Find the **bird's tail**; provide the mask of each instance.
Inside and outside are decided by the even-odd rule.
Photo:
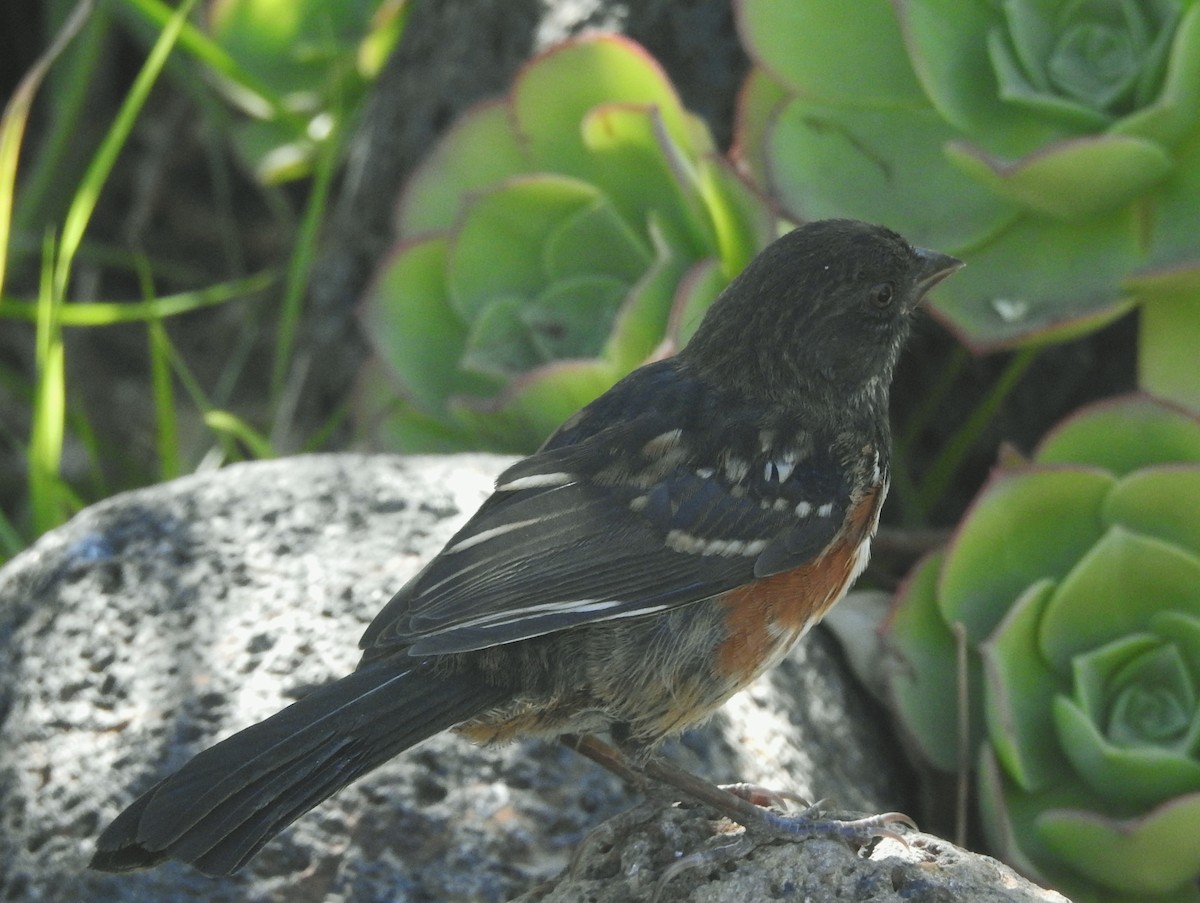
[[[99,838],[91,868],[107,871],[127,871],[151,866],[169,858],[187,862],[208,875],[228,875],[243,866],[260,848],[294,820],[349,783],[414,744],[501,702],[504,692],[471,674],[438,674],[417,666],[399,670],[394,661],[379,661],[319,689],[275,715],[232,736],[196,756],[179,771],[154,786],[117,817]]]

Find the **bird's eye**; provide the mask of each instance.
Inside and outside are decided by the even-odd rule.
[[[881,310],[886,309],[892,304],[895,293],[894,285],[890,281],[873,286],[870,291],[870,298],[872,305]]]

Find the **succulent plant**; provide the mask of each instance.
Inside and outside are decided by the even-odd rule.
[[[1138,394],[1092,406],[1069,419],[1047,437],[1029,462],[999,468],[970,509],[948,548],[926,560],[911,576],[886,625],[885,644],[895,653],[890,670],[890,694],[904,732],[929,765],[953,771],[963,736],[977,770],[981,820],[994,852],[1034,877],[1053,883],[1077,901],[1200,902],[1200,619],[1200,417]],[[954,624],[965,636],[971,724],[961,733],[955,722],[956,646]]]
[[[887,223],[922,244],[947,249],[968,261],[967,270],[933,297],[934,309],[956,333],[977,350],[1067,338],[1101,325],[1129,309],[1134,297],[1143,300],[1142,385],[1200,408],[1200,369],[1193,366],[1200,316],[1200,3],[1190,0],[737,0],[740,32],[756,65],[743,92],[737,148],[746,166],[794,219],[846,215]]]
[[[716,150],[704,124],[685,110],[668,78],[640,46],[616,36],[599,36],[559,45],[527,64],[504,98],[474,107],[455,124],[411,177],[397,207],[399,243],[387,257],[363,300],[363,324],[375,356],[362,382],[358,421],[383,445],[403,450],[476,448],[524,452],[536,447],[564,418],[653,355],[668,353],[682,343],[720,290],[773,235],[774,221],[766,206]]]
[[[232,98],[251,115],[236,126],[237,146],[262,181],[271,184],[307,176],[320,143],[333,131],[336,118],[348,116],[400,38],[406,17],[408,0],[340,0],[336,4],[318,0],[293,0],[284,4],[271,0],[215,0],[207,8],[207,25],[216,43],[230,56],[243,75],[262,88],[262,96],[252,96],[232,83],[226,85]]]

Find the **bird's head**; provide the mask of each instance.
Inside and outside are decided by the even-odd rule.
[[[825,220],[806,224],[779,238],[756,257],[714,303],[689,344],[679,354],[684,365],[738,391],[786,403],[798,395],[812,403],[822,398],[843,404],[863,394],[885,401],[893,370],[919,301],[932,287],[964,265],[952,256],[910,245],[904,238],[887,228],[853,220]]]

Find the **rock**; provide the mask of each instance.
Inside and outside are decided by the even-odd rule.
[[[903,842],[885,837],[860,853],[838,839],[810,839],[800,843],[750,838],[727,821],[712,822],[696,807],[663,808],[659,804],[645,803],[610,820],[581,847],[569,875],[524,894],[513,903],[630,903],[649,899],[661,903],[726,903],[730,901],[793,900],[815,903],[866,901],[873,903],[1070,903],[1060,894],[1035,886],[996,860],[969,852],[931,835],[905,832]]]
[[[502,901],[530,890],[558,874],[584,836],[640,799],[590,762],[556,744],[536,741],[483,750],[449,734],[430,739],[324,803],[269,845],[241,874],[214,881],[174,863],[142,873],[111,875],[86,871],[96,834],[138,793],[213,741],[270,714],[307,689],[353,668],[359,633],[394,591],[443,544],[486,495],[506,459],[488,456],[410,458],[346,455],[303,457],[241,465],[114,497],[81,513],[0,570],[0,900],[174,903],[178,901]],[[878,711],[848,678],[829,640],[817,630],[788,660],[727,706],[709,725],[667,745],[667,754],[686,767],[719,781],[748,780],[833,800],[849,809],[875,812],[910,807],[905,774]],[[578,879],[559,884],[560,896],[607,868],[601,860],[665,855],[652,817],[683,825],[670,845],[684,855],[711,844],[712,827],[698,812],[659,805],[606,827],[585,847]],[[763,848],[729,874],[748,882],[774,856],[811,857],[821,843]],[[704,870],[679,875],[669,886],[689,892],[710,883]],[[627,888],[633,900],[645,891],[645,883]],[[630,844],[603,840],[626,832]]]

